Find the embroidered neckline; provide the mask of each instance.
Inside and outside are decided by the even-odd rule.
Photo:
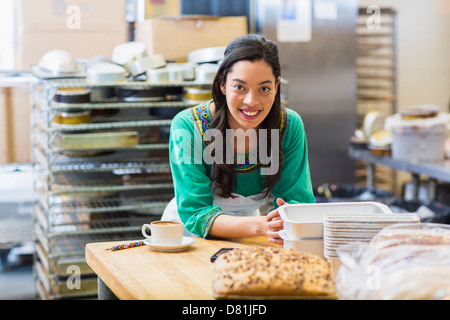
[[[206,132],[210,129],[211,117],[209,111],[209,104],[214,100],[210,100],[210,101],[202,103],[190,109],[191,114],[196,125],[195,126],[201,135],[205,144],[210,142],[205,138]],[[255,158],[254,154],[250,153],[245,155],[245,160],[243,157],[239,157],[236,154],[234,158],[235,164],[235,168],[238,172],[247,171],[251,171],[261,166],[260,160],[255,163]],[[287,117],[287,113],[284,107],[281,110],[282,115],[280,129],[282,138],[286,128]]]
[[[209,102],[202,103],[190,109],[192,115],[195,122],[196,126],[200,133],[203,138],[203,142],[204,140],[206,143],[205,134],[210,128],[210,123],[211,121],[210,116],[208,111],[209,105],[212,101],[211,99]]]

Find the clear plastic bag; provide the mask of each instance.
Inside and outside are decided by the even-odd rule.
[[[375,299],[379,300],[422,299],[450,299],[450,225],[423,223],[421,224],[397,224],[384,228],[374,237],[370,243],[354,244],[338,248],[338,254],[341,264],[336,277],[336,289],[340,299]]]

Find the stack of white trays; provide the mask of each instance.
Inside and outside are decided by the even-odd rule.
[[[395,214],[375,213],[329,213],[324,216],[323,228],[324,230],[324,257],[330,260],[338,257],[337,250],[340,247],[354,243],[369,243],[376,234],[384,228],[399,223],[419,223],[420,219],[416,214],[410,213]]]
[[[279,230],[279,234],[284,241],[284,248],[292,248],[301,251],[309,252],[325,258],[324,235],[324,219],[326,214],[363,214],[372,215],[379,214],[392,215],[392,211],[385,204],[371,201],[366,202],[350,202],[328,203],[287,204],[280,207],[278,211],[283,222],[283,230]]]

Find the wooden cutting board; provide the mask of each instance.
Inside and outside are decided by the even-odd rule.
[[[86,245],[86,261],[93,270],[119,299],[148,299],[169,300],[173,299],[182,300],[213,299],[212,291],[213,265],[210,261],[210,257],[221,248],[225,247],[232,248],[243,248],[249,246],[277,246],[267,241],[266,237],[251,238],[232,240],[206,240],[202,238],[195,238],[195,243],[182,252],[155,252],[149,246],[145,246],[117,251],[106,251],[108,247],[125,242],[113,242],[91,243]]]

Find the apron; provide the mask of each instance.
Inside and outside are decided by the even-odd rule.
[[[259,207],[264,203],[267,198],[261,198],[261,194],[253,195],[247,197],[233,193],[234,198],[224,198],[214,195],[213,206],[217,206],[221,208],[224,213],[235,216],[259,216],[260,214]],[[176,200],[177,199],[173,198],[166,207],[164,211],[161,219],[164,220],[181,221],[178,212]],[[199,237],[191,233],[185,229],[184,232],[184,236],[190,236]]]

